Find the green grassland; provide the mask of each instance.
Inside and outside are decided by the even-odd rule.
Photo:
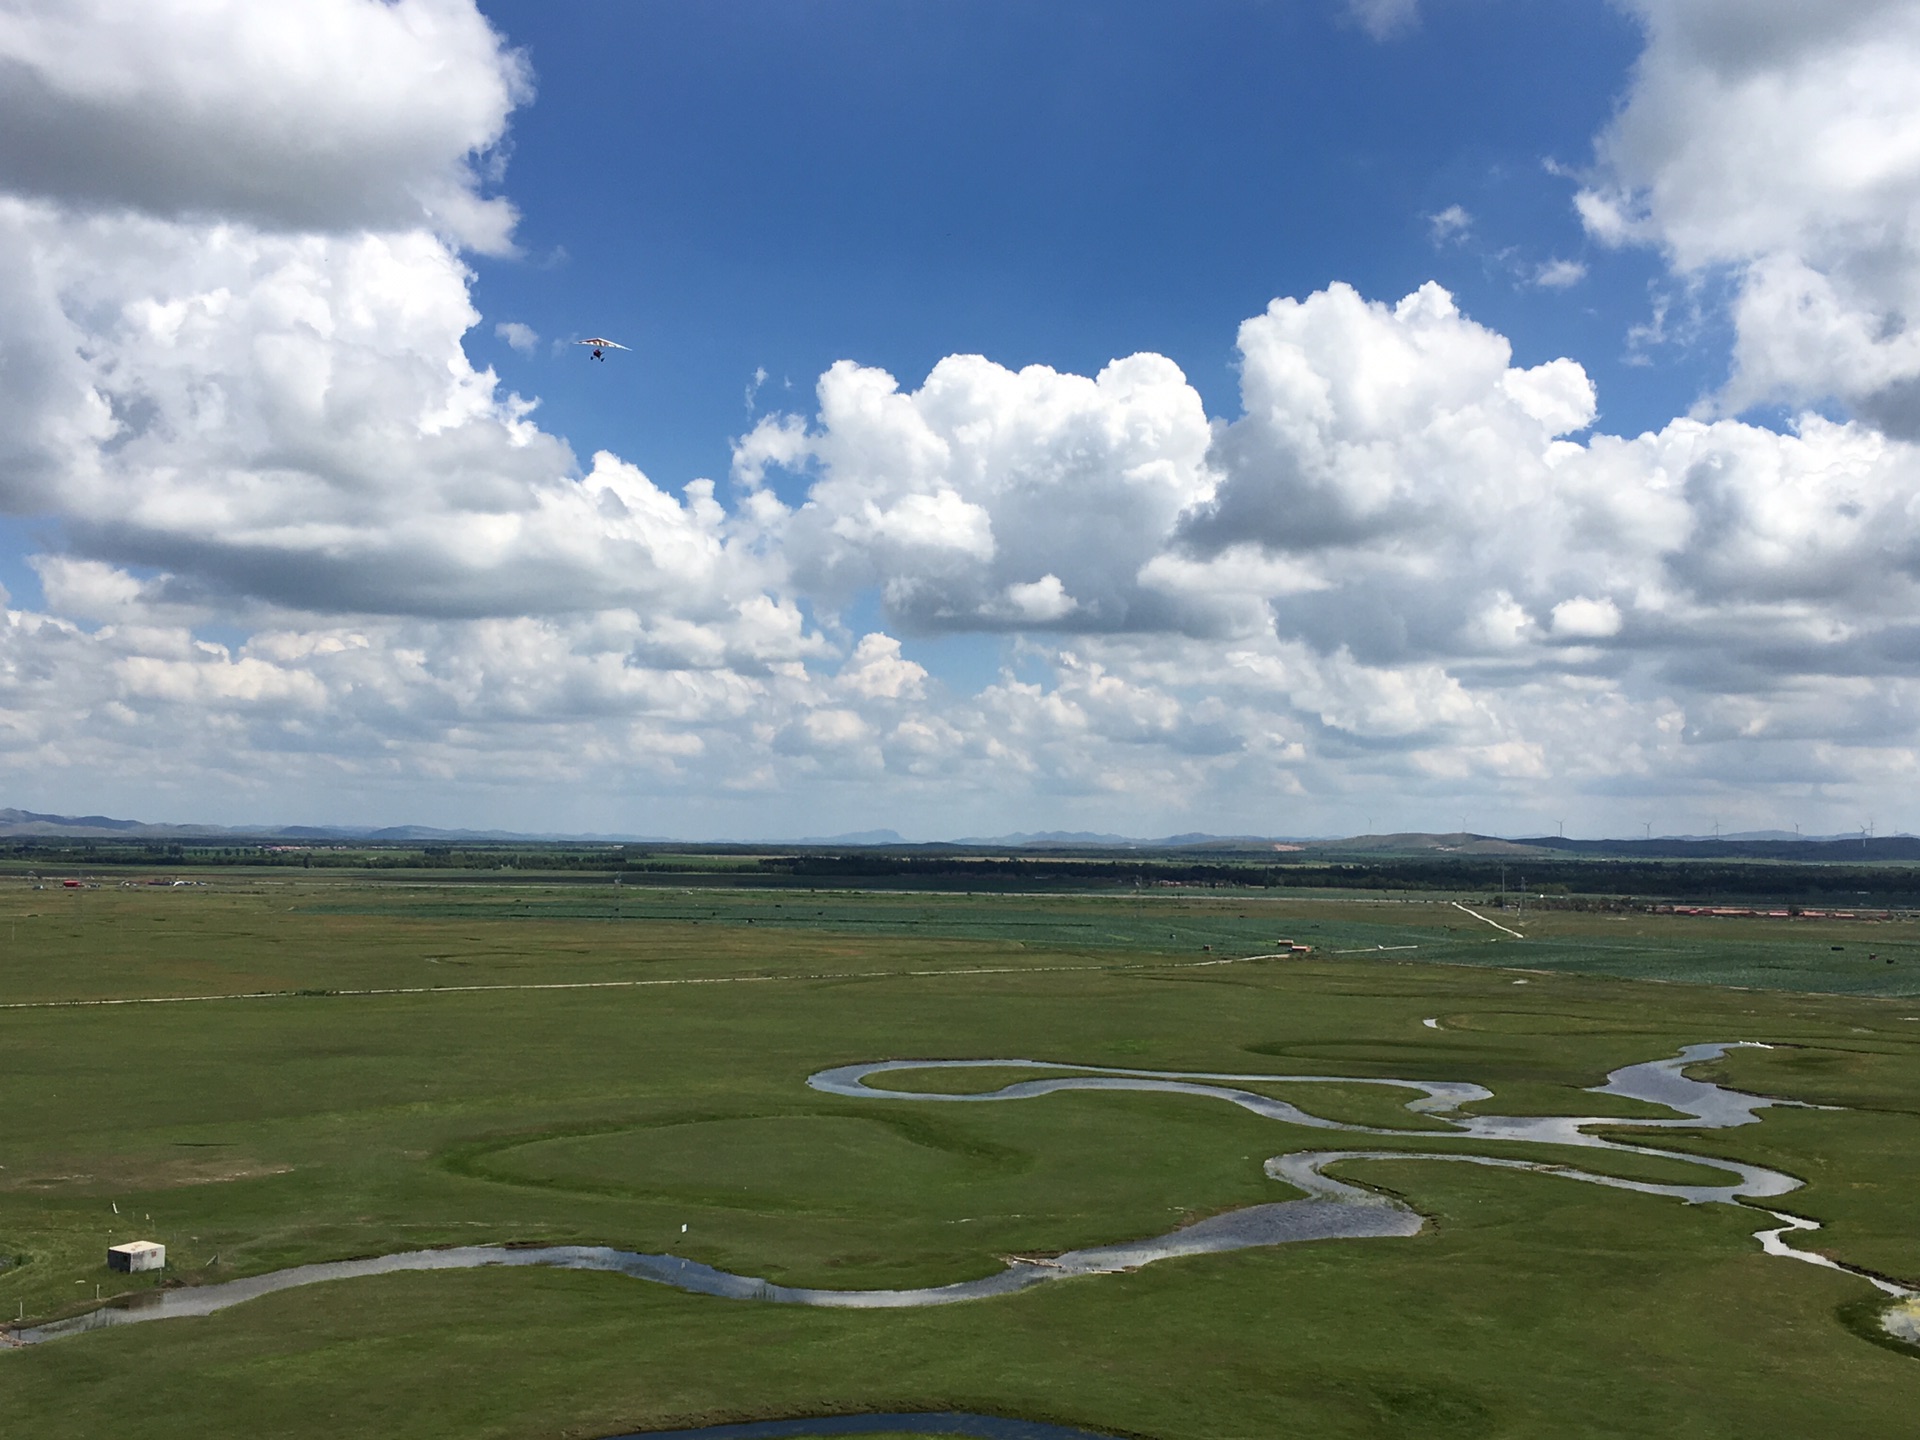
[[[1905,922],[1718,921],[1642,914],[1492,913],[1519,941],[1440,900],[1215,893],[1007,896],[679,889],[221,873],[205,888],[59,891],[0,881],[0,1112],[0,1315],[51,1319],[152,1279],[107,1275],[102,1247],[137,1236],[167,1243],[171,1282],[216,1281],[306,1261],[480,1241],[580,1242],[675,1254],[788,1283],[864,1288],[936,1284],[995,1272],[1007,1257],[1125,1239],[1293,1192],[1261,1173],[1267,1155],[1348,1142],[1195,1096],[1073,1093],[982,1106],[830,1097],[803,1083],[823,1066],[881,1059],[1014,1058],[1136,1068],[1473,1080],[1496,1091],[1486,1112],[1648,1116],[1648,1106],[1583,1093],[1610,1069],[1706,1039],[1762,1039],[1712,1068],[1743,1088],[1845,1109],[1777,1109],[1735,1131],[1618,1132],[1666,1148],[1775,1166],[1808,1181],[1781,1205],[1826,1227],[1801,1243],[1912,1284],[1920,1279],[1920,930]],[[706,1299],[616,1276],[521,1269],[391,1276],[295,1290],[222,1312],[0,1352],[0,1414],[35,1436],[591,1436],[720,1420],[836,1412],[970,1408],[1155,1438],[1905,1434],[1920,1398],[1920,1356],[1861,1338],[1865,1282],[1760,1254],[1761,1215],[1519,1173],[1386,1159],[1341,1171],[1405,1198],[1431,1221],[1419,1238],[1310,1244],[1173,1262],[943,1309],[858,1313]],[[1365,1146],[1425,1152],[1451,1143],[1384,1086],[1252,1086],[1325,1115],[1406,1130]],[[1682,1181],[1701,1172],[1649,1157],[1451,1141],[1453,1147]],[[1032,1072],[993,1070],[880,1076],[894,1089],[984,1091]],[[1286,939],[1314,945],[1310,958],[1220,964]]]

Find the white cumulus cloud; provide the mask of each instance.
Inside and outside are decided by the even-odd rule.
[[[897,621],[918,630],[1005,629],[1070,620],[1078,628],[1127,629],[1167,613],[1167,598],[1137,580],[1181,511],[1211,488],[1204,462],[1211,434],[1200,398],[1173,362],[1152,354],[1117,360],[1092,379],[1033,365],[1016,373],[976,355],[941,360],[918,390],[903,393],[892,376],[843,361],[821,378],[816,424],[778,415],[764,419],[738,448],[735,475],[754,485],[770,463],[805,469],[814,477],[803,505],[777,519],[796,584],[830,602],[843,603],[864,587],[879,585]]]
[[[1473,223],[1472,216],[1456,202],[1427,217],[1430,237],[1435,245],[1456,243],[1462,240],[1470,233]]]
[[[1628,0],[1648,34],[1626,103],[1598,143],[1598,171],[1578,199],[1587,227],[1602,242],[1657,245],[1680,274],[1697,280],[1727,273],[1734,283],[1735,365],[1721,402],[1732,411],[1772,400],[1798,406],[1835,397],[1902,435],[1920,435],[1920,341],[1909,318],[1920,312],[1920,61],[1920,10],[1907,0],[1843,0],[1811,6],[1788,0]]]
[[[1553,786],[1605,809],[1656,795],[1849,797],[1920,769],[1920,453],[1911,441],[1920,362],[1905,316],[1920,313],[1912,6],[1637,0],[1649,45],[1580,203],[1597,239],[1661,246],[1684,281],[1731,276],[1738,338],[1724,411],[1762,399],[1846,401],[1858,419],[1804,415],[1783,431],[1702,413],[1629,437],[1597,431],[1595,385],[1572,358],[1531,365],[1433,283],[1390,303],[1341,284],[1274,301],[1238,329],[1239,405],[1215,416],[1171,359],[1134,353],[1087,375],[951,354],[917,379],[844,359],[820,376],[811,413],[763,415],[736,443],[731,483],[662,483],[612,452],[581,459],[463,346],[478,324],[468,256],[511,247],[512,212],[495,188],[509,113],[530,94],[527,67],[466,0],[307,0],[285,5],[15,1],[0,23],[0,504],[58,528],[34,564],[45,606],[10,603],[0,627],[0,767],[52,803],[197,818],[436,818],[455,802],[522,826],[532,796],[593,829],[814,833],[923,815],[931,832],[1010,827],[1010,809],[1121,830],[1340,828],[1384,795],[1451,829],[1462,793],[1517,815]],[[988,678],[951,683],[921,644],[971,646]],[[1456,205],[1431,218],[1435,240],[1458,239],[1472,219]],[[1361,7],[1383,33],[1413,17],[1410,4]],[[1585,274],[1563,259],[1531,276],[1551,289]],[[492,333],[522,351],[539,337],[511,320]]]
[[[513,217],[507,202],[482,195],[484,160],[501,139],[510,110],[530,93],[530,72],[467,0],[312,0],[262,6],[241,0],[10,0],[0,19],[0,189],[88,210],[132,209],[168,219],[211,217],[300,232],[427,226],[466,245],[493,251],[506,247]]]
[[[517,352],[530,355],[538,346],[540,337],[532,327],[520,322],[500,322],[495,325],[495,334]]]
[[[1544,263],[1535,270],[1532,278],[1535,285],[1547,289],[1568,289],[1580,283],[1588,275],[1588,268],[1583,262],[1567,259],[1556,259]]]
[[[1585,596],[1576,596],[1556,604],[1551,611],[1551,628],[1554,635],[1577,639],[1607,638],[1619,634],[1624,620],[1617,606],[1608,598],[1593,599]]]

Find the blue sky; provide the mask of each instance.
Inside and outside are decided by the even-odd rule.
[[[534,62],[540,97],[514,119],[506,192],[522,210],[520,259],[480,262],[479,305],[553,335],[602,332],[629,337],[637,352],[615,375],[576,375],[578,354],[519,356],[481,331],[471,347],[543,402],[543,420],[583,449],[611,446],[665,482],[724,471],[753,372],[769,372],[763,403],[791,405],[836,358],[853,357],[912,381],[955,351],[1091,373],[1112,357],[1152,349],[1177,361],[1217,414],[1234,408],[1234,327],[1276,295],[1305,295],[1337,279],[1390,299],[1438,278],[1473,316],[1510,337],[1523,364],[1577,354],[1600,386],[1604,424],[1629,432],[1663,424],[1722,376],[1724,356],[1668,352],[1628,366],[1628,329],[1646,319],[1659,257],[1591,246],[1572,207],[1575,183],[1545,165],[1586,166],[1594,137],[1621,99],[1641,38],[1633,20],[1607,4],[1482,0],[1436,7],[1417,28],[1382,43],[1336,6],[1302,3],[1108,4],[749,3],[723,6],[486,4],[483,9]],[[1593,266],[1589,280],[1564,292],[1532,284],[1537,268],[1557,257]],[[1429,217],[1458,204],[1474,217],[1469,234],[1436,246]]]
[[[620,335],[635,347],[612,374],[583,372],[578,351],[546,345],[522,355],[482,325],[468,347],[542,403],[541,419],[583,452],[610,447],[666,485],[722,473],[751,412],[806,407],[813,378],[845,356],[914,382],[950,352],[1091,374],[1114,357],[1146,349],[1174,358],[1216,415],[1236,405],[1235,326],[1276,295],[1305,295],[1339,279],[1374,297],[1396,297],[1438,278],[1471,314],[1509,337],[1521,364],[1578,354],[1600,388],[1603,424],[1626,433],[1662,425],[1723,376],[1724,356],[1708,348],[1630,347],[1664,273],[1655,255],[1592,246],[1574,212],[1575,170],[1622,96],[1641,36],[1631,18],[1605,3],[1546,6],[1503,0],[1445,6],[1382,41],[1338,5],[970,3],[944,7],[817,3],[722,6],[483,4],[483,11],[534,62],[540,98],[514,121],[506,192],[522,210],[520,257],[480,263],[479,305],[551,336]],[[954,684],[977,687],[1015,657],[1001,637],[906,635],[905,652]],[[1587,266],[1587,279],[1565,290],[1539,286],[1538,271],[1555,259]],[[1436,232],[1434,217],[1457,206],[1471,218],[1466,230]]]
[[[1914,0],[1241,0],[1237,3],[511,3],[507,0],[23,1],[1,44],[0,326],[1,769],[12,804],[183,821],[404,823],[689,836],[791,836],[890,826],[914,838],[1041,829],[1326,834],[1378,827],[1585,834],[1910,825],[1920,747],[1920,150],[1920,9]],[[597,365],[569,342],[597,332],[632,346]]]

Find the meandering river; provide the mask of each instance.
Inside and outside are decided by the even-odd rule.
[[[1415,1092],[1404,1109],[1443,1121],[1450,1130],[1418,1132],[1436,1143],[1477,1140],[1571,1146],[1657,1157],[1717,1172],[1724,1179],[1712,1184],[1662,1183],[1454,1148],[1413,1151],[1377,1148],[1326,1149],[1284,1153],[1265,1161],[1265,1173],[1304,1192],[1306,1198],[1249,1206],[1153,1237],[1073,1250],[1047,1260],[1011,1258],[998,1273],[941,1286],[885,1290],[794,1287],[728,1272],[671,1254],[648,1254],[598,1246],[461,1246],[299,1266],[218,1284],[136,1292],[78,1317],[0,1333],[14,1344],[30,1344],[121,1324],[209,1314],[264,1295],[304,1285],[396,1272],[503,1266],[541,1266],[617,1273],[703,1295],[772,1303],[879,1309],[950,1304],[1004,1295],[1070,1277],[1112,1273],[1183,1256],[1327,1239],[1410,1237],[1422,1229],[1421,1215],[1398,1200],[1326,1174],[1326,1168],[1348,1160],[1443,1161],[1521,1170],[1698,1203],[1740,1204],[1777,1197],[1800,1187],[1796,1178],[1758,1166],[1603,1138],[1591,1129],[1726,1128],[1756,1123],[1763,1108],[1796,1103],[1751,1095],[1685,1076],[1685,1067],[1721,1056],[1744,1041],[1687,1046],[1676,1056],[1615,1069],[1594,1092],[1667,1107],[1673,1117],[1629,1120],[1605,1116],[1509,1116],[1463,1113],[1460,1107],[1494,1098],[1491,1091],[1471,1083],[1317,1075],[1173,1072],[1014,1059],[882,1061],[834,1068],[812,1075],[806,1083],[824,1093],[878,1103],[988,1104],[1014,1102],[1064,1091],[1146,1091],[1215,1098],[1287,1124],[1348,1134],[1403,1137],[1413,1131],[1334,1121],[1240,1086],[1300,1084],[1374,1085]],[[1042,1075],[978,1093],[950,1093],[878,1088],[867,1083],[877,1076],[984,1068],[1034,1070]],[[1783,1234],[1819,1228],[1814,1222],[1761,1209],[1780,1224],[1755,1233],[1766,1253],[1837,1269],[1848,1267],[1785,1244]],[[1912,1293],[1878,1277],[1851,1270],[1895,1297]]]

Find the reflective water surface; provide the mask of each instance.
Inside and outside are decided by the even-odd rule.
[[[1415,1092],[1404,1109],[1445,1121],[1452,1131],[1421,1130],[1421,1140],[1450,1148],[1410,1151],[1368,1147],[1289,1152],[1265,1161],[1265,1173],[1300,1190],[1306,1198],[1249,1206],[1155,1236],[1065,1252],[1049,1259],[1012,1258],[995,1274],[939,1286],[892,1290],[789,1287],[667,1254],[648,1254],[597,1246],[465,1246],[305,1265],[219,1284],[139,1292],[72,1319],[5,1332],[15,1344],[31,1344],[103,1327],[211,1313],[270,1293],[310,1284],[396,1272],[502,1266],[537,1266],[612,1272],[708,1296],[775,1303],[878,1309],[941,1305],[1003,1295],[1064,1278],[1130,1270],[1170,1258],[1316,1240],[1411,1237],[1423,1228],[1420,1214],[1397,1200],[1324,1173],[1329,1166],[1356,1160],[1445,1161],[1540,1173],[1699,1204],[1769,1199],[1799,1188],[1797,1179],[1767,1168],[1601,1138],[1589,1129],[1725,1128],[1756,1123],[1763,1108],[1787,1102],[1746,1094],[1683,1075],[1684,1067],[1719,1057],[1743,1041],[1686,1046],[1676,1057],[1621,1067],[1592,1092],[1664,1106],[1671,1116],[1630,1120],[1597,1116],[1508,1116],[1462,1113],[1460,1107],[1493,1099],[1492,1092],[1472,1083],[1342,1076],[1152,1071],[1016,1059],[884,1061],[838,1067],[812,1075],[807,1084],[826,1094],[886,1103],[982,1104],[1020,1101],[1065,1091],[1145,1091],[1216,1098],[1285,1124],[1361,1135],[1406,1136],[1409,1130],[1349,1124],[1316,1116],[1288,1102],[1236,1087],[1244,1083],[1373,1085]],[[1661,1157],[1720,1174],[1719,1183],[1677,1184],[1628,1179],[1562,1164],[1476,1154],[1448,1142],[1479,1139],[1579,1147]],[[878,1088],[867,1082],[876,1076],[993,1067],[1048,1072],[989,1091],[959,1094]],[[1819,1228],[1815,1222],[1766,1211],[1780,1226],[1755,1233],[1766,1253],[1837,1269],[1848,1267],[1784,1244],[1782,1234]],[[1889,1294],[1910,1294],[1890,1281],[1864,1276]]]
[[[1910,1298],[1903,1303],[1890,1308],[1883,1317],[1883,1326],[1889,1334],[1910,1344],[1920,1346],[1920,1302]]]

